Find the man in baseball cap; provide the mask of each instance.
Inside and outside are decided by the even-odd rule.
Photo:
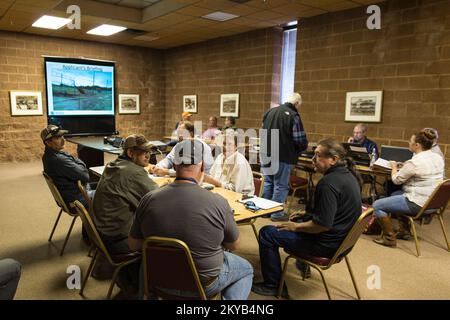
[[[53,138],[54,137],[60,137],[69,132],[66,130],[62,130],[59,126],[53,125],[49,125],[41,131],[41,138],[44,143],[49,139]]]
[[[68,205],[78,199],[88,209],[88,204],[80,192],[77,184],[78,180],[86,185],[89,181],[89,173],[85,163],[81,160],[63,151],[65,143],[64,134],[68,133],[68,130],[63,130],[59,127],[55,125],[48,125],[41,131],[40,136],[45,146],[45,150],[42,159],[44,170],[52,179],[61,194],[62,198]],[[88,193],[92,198],[94,191],[89,189]]]

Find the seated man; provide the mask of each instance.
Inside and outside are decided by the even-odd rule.
[[[324,175],[317,185],[315,193],[313,209],[299,220],[287,222],[277,226],[265,226],[260,230],[259,237],[261,268],[264,282],[253,284],[252,291],[258,294],[270,296],[276,295],[281,275],[281,264],[279,250],[280,246],[295,253],[302,253],[314,256],[331,258],[335,253],[360,215],[361,209],[360,179],[356,172],[352,161],[345,157],[345,150],[336,140],[326,139],[318,143],[313,160],[316,170]],[[286,289],[284,296],[288,295]]]
[[[149,158],[149,153],[152,146],[143,135],[138,135],[134,134],[127,137],[123,146],[123,153],[115,160],[107,164],[99,182],[94,200],[92,213],[95,224],[108,250],[114,254],[126,253],[130,251],[128,247],[128,235],[133,219],[135,211],[142,197],[150,191],[158,188],[157,184],[149,178],[148,173],[145,168],[148,166]]]
[[[198,184],[204,174],[204,165],[202,158],[204,145],[198,140],[184,140],[175,146],[175,156],[176,179],[172,184],[148,194],[143,198],[136,212],[136,216],[129,235],[129,245],[132,250],[141,250],[144,239],[150,236],[174,237],[186,242],[191,252],[207,297],[222,291],[222,297],[227,300],[246,299],[249,294],[253,276],[253,269],[249,262],[244,259],[225,250],[236,250],[240,241],[239,232],[230,207],[226,199],[220,196],[202,188]],[[193,297],[192,292],[175,292],[181,296]],[[175,288],[166,288],[172,292]]]
[[[177,130],[177,133],[180,141],[186,140],[190,140],[194,139],[200,141],[203,145],[205,167],[205,171],[208,175],[212,165],[214,161],[210,147],[204,142],[195,138],[194,137],[194,127],[192,123],[187,121],[180,124]],[[149,171],[154,174],[160,176],[168,175],[175,176],[175,171],[173,168],[173,164],[175,156],[175,148],[173,148],[169,154],[164,159],[159,162],[155,166],[149,165]]]
[[[14,298],[19,281],[21,274],[21,264],[15,260],[11,259],[0,259],[0,300],[11,300]]]
[[[221,187],[241,193],[244,193],[249,195],[253,195],[255,190],[251,168],[245,156],[237,150],[237,135],[233,134],[226,134],[217,139],[222,140],[223,144],[223,152],[217,156],[211,169],[210,176],[205,176],[205,181],[219,187]]]
[[[68,205],[76,200],[80,201],[88,209],[88,203],[81,193],[77,185],[78,179],[87,186],[88,195],[92,198],[95,192],[88,183],[89,179],[89,173],[85,164],[82,160],[78,159],[63,151],[65,143],[64,134],[69,132],[54,125],[49,125],[41,131],[41,138],[45,146],[45,150],[42,159],[44,170],[52,179],[66,204]]]
[[[217,125],[217,117],[213,116],[209,118],[209,122],[208,129],[202,134],[202,138],[208,140],[214,140],[217,134],[221,132],[220,131]]]
[[[379,155],[378,149],[376,143],[366,137],[367,131],[368,129],[366,124],[360,123],[355,126],[353,132],[353,136],[348,139],[348,143],[352,143],[359,144],[363,147],[365,147],[368,153],[371,155],[375,156],[375,159],[378,159]]]
[[[182,119],[176,123],[174,131],[172,133],[172,140],[171,140],[166,144],[169,146],[175,146],[178,141],[174,138],[177,134],[177,130],[180,124],[186,121],[190,121],[192,114],[188,112],[183,112],[182,115]]]

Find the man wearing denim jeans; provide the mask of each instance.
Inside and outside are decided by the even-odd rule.
[[[190,248],[201,281],[208,297],[220,292],[225,300],[238,300],[247,299],[251,288],[253,276],[253,269],[248,261],[223,249],[232,251],[237,249],[240,241],[239,232],[230,207],[226,199],[199,186],[204,177],[203,144],[197,140],[184,140],[175,146],[174,159],[174,164],[176,171],[176,178],[173,183],[162,188],[148,193],[142,199],[136,211],[135,218],[129,234],[129,247],[133,250],[141,250],[144,239],[150,236],[172,237],[184,241]],[[194,296],[194,292],[181,292],[172,288],[158,288],[182,296],[190,297]]]
[[[300,93],[293,93],[289,98],[287,102],[277,107],[269,109],[264,115],[262,129],[265,130],[261,137],[260,160],[261,158],[261,171],[264,175],[263,198],[269,199],[277,202],[284,203],[288,195],[289,189],[289,179],[292,168],[297,163],[300,153],[307,148],[308,142],[298,110],[302,103],[302,99]],[[286,212],[282,211],[271,215],[272,221],[288,221]],[[271,136],[278,134],[278,141],[272,141]]]

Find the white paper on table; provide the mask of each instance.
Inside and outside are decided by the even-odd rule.
[[[264,210],[273,208],[279,206],[283,206],[283,203],[281,203],[270,200],[263,198],[257,197],[253,197],[248,199],[243,200],[239,200],[239,202],[244,203],[249,202],[253,202],[255,205],[257,207]]]
[[[391,163],[387,160],[380,158],[379,158],[375,161],[374,165],[388,169],[392,169]]]

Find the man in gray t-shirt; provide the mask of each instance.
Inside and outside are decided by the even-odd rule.
[[[206,284],[205,293],[209,296],[221,291],[224,299],[246,299],[250,291],[253,275],[253,269],[249,262],[223,249],[236,250],[239,243],[239,233],[230,206],[224,198],[200,187],[197,182],[201,181],[204,174],[202,155],[203,144],[196,140],[185,140],[176,145],[175,156],[175,165],[177,177],[173,183],[163,188],[151,192],[144,196],[137,209],[135,219],[130,230],[129,245],[132,250],[141,250],[144,239],[150,236],[159,236],[176,238],[186,242],[191,250],[202,283]]]

